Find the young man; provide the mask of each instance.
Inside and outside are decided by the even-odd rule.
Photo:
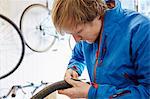
[[[65,75],[65,80],[74,87],[67,89],[63,90],[59,90],[59,94],[64,94],[72,98],[77,98],[100,99],[116,98],[127,99],[127,98],[134,99],[148,99],[150,95],[150,20],[136,12],[125,10],[122,9],[119,0],[107,0],[108,6],[101,0],[55,0],[52,12],[52,16],[53,22],[57,30],[61,33],[68,33],[73,35],[76,41],[78,41],[72,53],[72,58],[71,58],[67,69]],[[81,74],[86,65],[88,72],[90,78],[91,84],[86,83],[72,80],[71,78],[77,79]]]

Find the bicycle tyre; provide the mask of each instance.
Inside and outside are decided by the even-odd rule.
[[[32,51],[34,51],[34,52],[44,52],[48,50],[52,47],[56,40],[56,30],[55,33],[54,32],[52,34],[49,34],[49,33],[45,33],[49,35],[49,38],[48,39],[46,39],[46,37],[44,36],[45,35],[44,32],[43,33],[44,29],[46,29],[47,27],[42,27],[43,26],[38,24],[39,26],[37,26],[37,24],[36,25],[32,23],[34,23],[33,20],[35,20],[35,22],[41,21],[41,19],[42,19],[45,13],[45,12],[50,14],[49,15],[50,15],[51,11],[45,5],[42,5],[42,4],[32,4],[30,5],[27,8],[26,7],[21,16],[21,18],[20,18],[20,28],[22,32],[25,40],[25,43],[29,49],[31,49]],[[29,33],[28,32],[26,32],[26,30],[29,30],[30,27],[27,27],[27,25],[26,25],[26,27],[25,27],[25,24],[31,25],[30,24],[28,24],[28,22],[30,23],[30,22],[32,22],[31,24],[32,24],[32,27],[33,27],[32,31],[35,30],[35,32],[37,32],[37,34],[33,36],[28,36],[28,37],[26,37],[27,34],[29,35]],[[36,39],[35,40],[37,40],[37,41],[34,41],[34,43],[32,42],[32,40],[34,37],[39,36],[40,39],[38,39],[38,40]],[[33,15],[32,14],[30,15],[30,11],[39,11],[39,12],[31,12],[34,13]],[[48,40],[45,44],[42,45],[43,42],[44,42],[45,39]],[[41,40],[42,43],[39,43],[39,40]],[[39,28],[42,27],[43,29],[40,30]],[[30,31],[30,35],[31,35],[31,33],[32,33],[32,35],[34,34]],[[48,28],[51,29],[51,30],[55,28]],[[33,16],[35,17],[32,19]],[[39,11],[39,10],[42,10],[42,11]],[[30,16],[28,16],[29,14]],[[39,19],[38,17],[40,17]],[[36,18],[38,19],[36,20]],[[42,46],[41,48],[40,46]],[[36,10],[33,9],[36,9]],[[42,16],[43,13],[43,16]],[[47,24],[50,25],[50,24]],[[44,11],[46,11],[44,12]],[[36,14],[34,15],[34,14]],[[27,22],[27,21],[29,21]],[[48,32],[50,32],[48,31]],[[40,32],[38,33],[38,32]],[[32,37],[30,38],[30,37]],[[49,16],[50,17],[50,16]],[[26,22],[26,23],[25,23]],[[39,22],[40,23],[40,22]],[[50,23],[50,22],[49,23]],[[35,25],[35,26],[34,26]],[[38,29],[37,29],[38,28]],[[39,29],[39,30],[38,29]],[[54,31],[54,30],[53,30]],[[38,34],[38,35],[37,35]],[[32,42],[32,43],[31,42]],[[41,44],[41,45],[40,45]]]
[[[25,45],[23,37],[20,30],[15,23],[5,16],[1,14],[0,15],[0,20],[1,18],[0,22],[4,22],[7,23],[10,28],[13,29],[11,32],[10,30],[11,34],[10,36],[13,40],[14,35],[12,34],[15,32],[13,32],[14,29],[17,35],[17,38],[16,39],[20,38],[18,39],[20,40],[18,40],[20,44],[21,49],[19,54],[21,55],[15,58],[18,59],[17,58],[19,59],[13,63],[16,65],[12,66],[12,68],[7,72],[6,72],[3,74],[2,75],[0,74],[0,80],[12,74],[13,72],[17,70],[17,69],[20,65],[23,59],[25,52]],[[7,40],[8,36],[6,33],[7,32],[0,32],[0,42],[1,40],[0,44],[2,47],[0,48],[0,72],[1,74],[1,70],[3,72],[2,68],[1,67],[2,66],[4,66],[5,70],[7,68],[5,67],[9,64],[5,65],[2,64],[4,63],[5,64],[7,63],[2,61],[4,61],[4,57],[7,59],[5,60],[6,62],[8,58],[12,56],[8,55],[10,56],[6,57],[9,53],[8,50],[10,49],[6,49],[4,48],[10,44],[6,45],[8,40],[8,38]],[[6,24],[4,24],[1,26],[0,27],[1,28]],[[18,55],[18,49],[16,54],[15,52],[16,55]],[[6,35],[7,37],[7,38],[5,38],[4,40],[4,38]],[[14,41],[12,40],[11,40],[9,43]],[[7,26],[7,30],[9,29]],[[11,62],[11,60],[8,61]],[[12,57],[14,58],[16,57]],[[11,50],[12,52],[12,49]],[[7,54],[4,54],[5,53]]]
[[[55,91],[58,90],[70,88],[73,86],[69,84],[65,81],[63,80],[61,81],[59,81],[55,83],[51,84],[44,88],[36,94],[35,95],[30,98],[32,99],[43,99],[44,98]]]

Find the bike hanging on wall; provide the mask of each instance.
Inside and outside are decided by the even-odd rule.
[[[11,74],[18,68],[22,61],[25,53],[25,46],[23,37],[20,30],[15,23],[10,20],[10,19],[5,16],[1,14],[0,15],[0,80],[10,75]]]
[[[21,16],[20,21],[20,28],[23,34],[27,47],[33,51],[38,52],[44,52],[48,50],[53,46],[56,41],[56,39],[61,40],[59,34],[60,33],[57,33],[52,21],[51,16],[51,11],[48,4],[48,0],[46,0],[46,5],[41,4],[37,3],[38,4],[32,4],[27,7],[26,7]],[[75,42],[73,38],[73,37],[69,36],[68,43],[70,49],[74,49],[73,48],[75,44]],[[63,38],[62,40],[64,40]]]

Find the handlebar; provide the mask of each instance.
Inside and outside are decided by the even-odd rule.
[[[30,93],[33,95],[37,89],[43,85],[47,85],[49,83],[43,83],[45,82],[41,81],[40,85],[36,85],[33,83],[31,83],[27,85],[22,86],[20,85],[16,85],[12,86],[8,93],[2,97],[0,97],[0,99],[7,98],[8,98],[9,94],[12,98],[16,97],[16,93],[20,88],[25,95],[27,93],[22,89],[29,87],[34,87],[34,90]]]

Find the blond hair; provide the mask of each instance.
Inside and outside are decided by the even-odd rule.
[[[107,7],[102,0],[54,0],[54,2],[52,12],[52,17],[53,23],[57,30],[58,29],[60,33],[62,29],[65,28],[70,28],[71,26],[73,27],[78,25],[79,24],[90,22],[94,20],[94,18],[98,16],[99,15],[101,15],[102,16],[107,8]]]

